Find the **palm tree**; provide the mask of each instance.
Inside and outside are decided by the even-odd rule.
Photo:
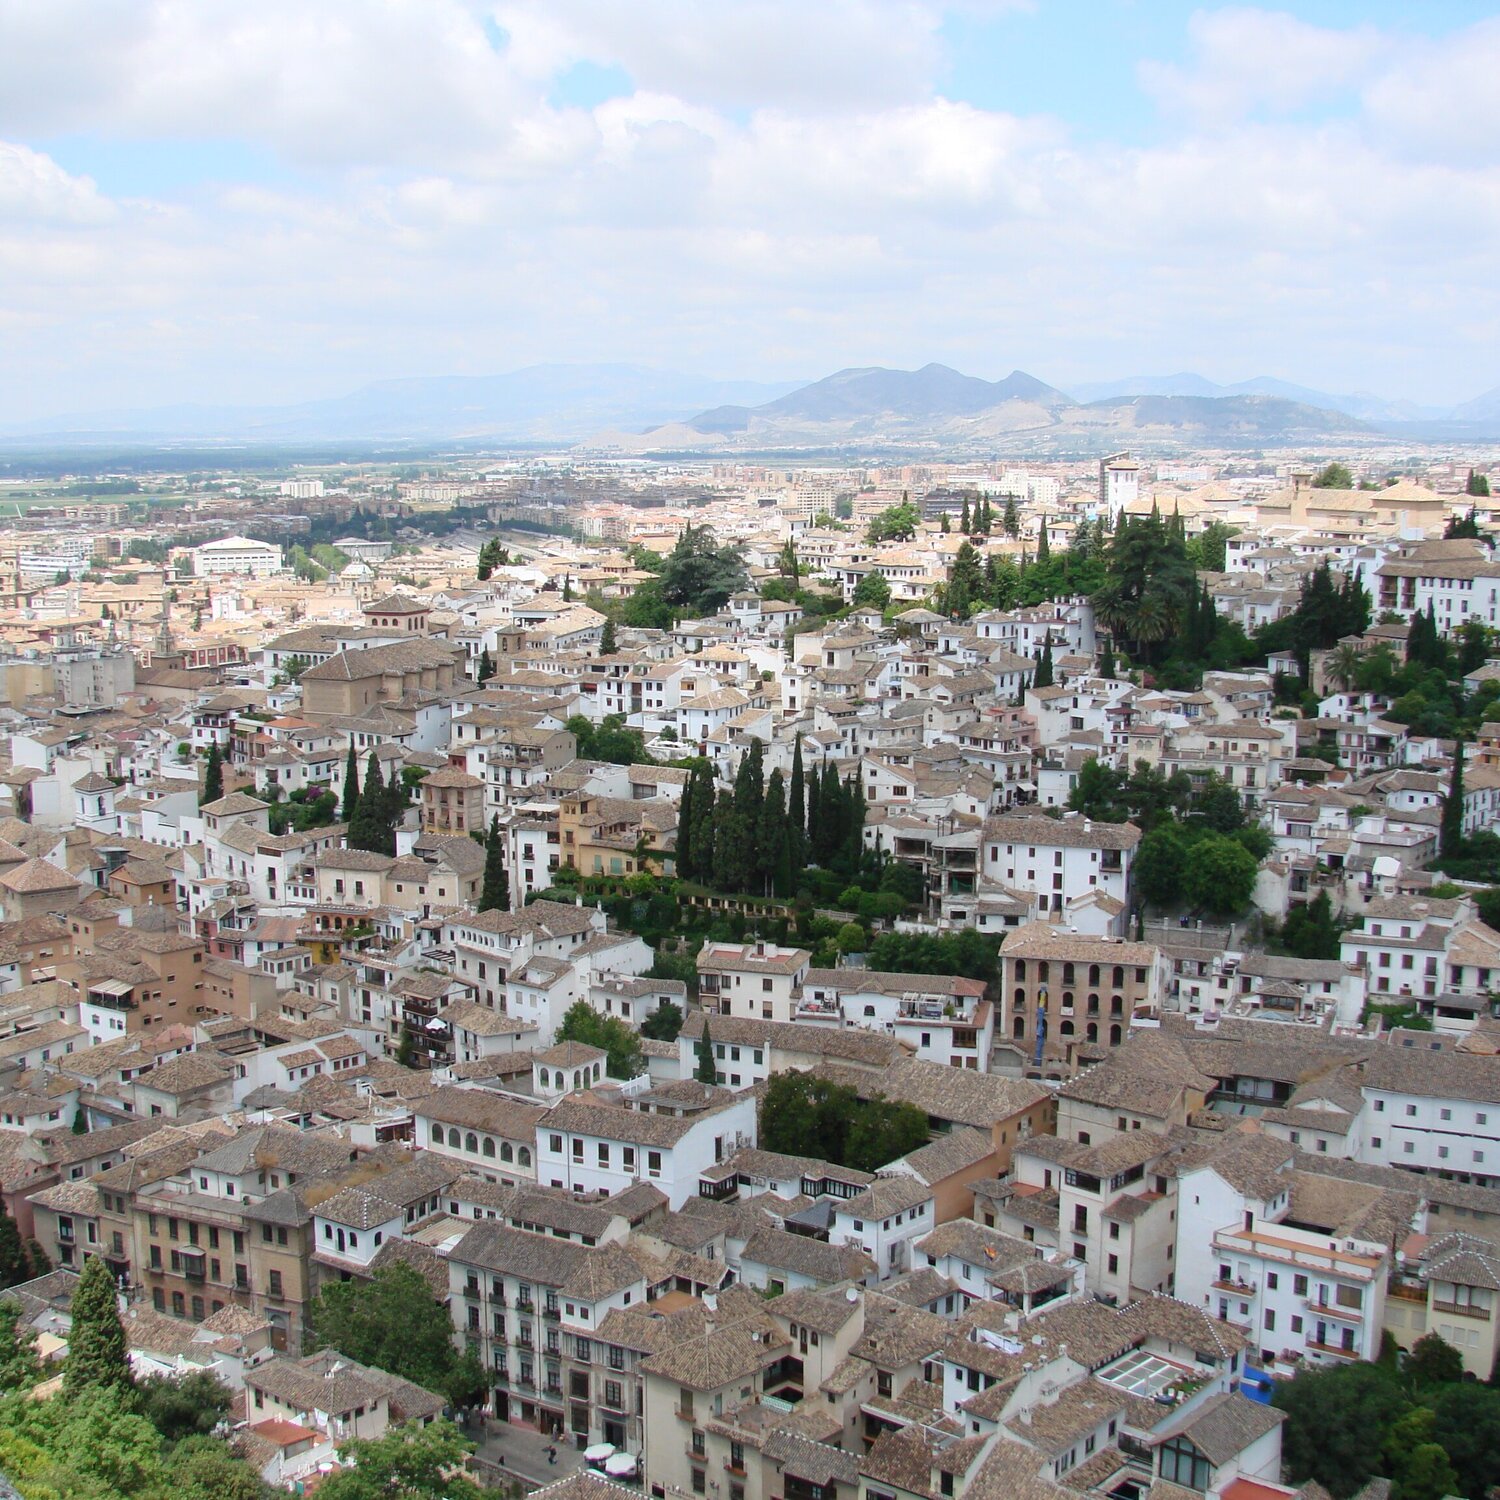
[[[1345,693],[1352,687],[1363,660],[1363,655],[1357,647],[1347,643],[1337,647],[1325,661],[1324,667],[1325,675],[1332,681],[1337,683]]]

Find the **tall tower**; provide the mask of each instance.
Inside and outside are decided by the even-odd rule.
[[[1140,467],[1127,451],[1100,460],[1099,498],[1101,513],[1108,515],[1112,526],[1117,524],[1119,515],[1126,505],[1134,502],[1139,496]]]

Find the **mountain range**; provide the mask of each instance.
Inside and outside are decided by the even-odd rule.
[[[1336,395],[1266,377],[1226,386],[1190,373],[1077,385],[1067,392],[1020,371],[992,382],[934,363],[913,371],[875,367],[848,368],[811,383],[719,380],[629,365],[552,365],[485,377],[423,377],[375,382],[342,397],[277,406],[179,406],[95,412],[0,426],[0,445],[11,449],[39,445],[84,449],[109,445],[363,443],[575,444],[626,451],[766,451],[780,449],[922,449],[938,452],[1107,450],[1111,448],[1262,447],[1342,439],[1372,441],[1384,434],[1482,441],[1500,436],[1500,387],[1450,410],[1358,394]]]

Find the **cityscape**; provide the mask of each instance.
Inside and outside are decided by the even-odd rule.
[[[1298,4],[1286,12],[1125,4],[726,6],[410,3],[241,8],[125,6],[68,57],[56,15],[19,5],[0,151],[0,324],[10,349],[0,430],[0,1494],[36,1500],[1324,1500],[1495,1500],[1500,1480],[1500,373],[1494,361],[1493,134],[1421,112],[1494,76],[1500,25],[1466,5]],[[1424,255],[1430,172],[1473,201],[1470,254]],[[1248,156],[1280,151],[1296,229]],[[1383,171],[1389,218],[1358,194]],[[1008,236],[1023,211],[1048,244]]]

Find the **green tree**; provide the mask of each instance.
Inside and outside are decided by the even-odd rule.
[[[1187,848],[1181,833],[1175,824],[1168,822],[1154,829],[1142,839],[1131,868],[1132,879],[1138,893],[1146,902],[1159,906],[1170,906],[1181,897]]]
[[[660,580],[661,599],[668,605],[683,608],[695,615],[711,614],[722,608],[730,596],[744,588],[747,576],[743,561],[737,549],[731,546],[719,547],[708,527],[684,528],[662,568]]]
[[[247,1462],[234,1456],[222,1442],[208,1437],[188,1437],[174,1447],[167,1461],[166,1488],[173,1500],[277,1500],[282,1493],[265,1486],[254,1468]]]
[[[645,1067],[637,1033],[620,1018],[602,1015],[593,1009],[585,999],[579,999],[566,1011],[557,1033],[557,1041],[574,1041],[600,1049],[606,1053],[606,1072],[617,1079],[629,1079],[639,1076]]]
[[[451,1318],[445,1304],[437,1301],[427,1280],[411,1266],[400,1260],[378,1270],[369,1281],[328,1282],[309,1307],[315,1348],[331,1348],[357,1362],[370,1365],[434,1391],[441,1391],[456,1359]]]
[[[357,812],[359,800],[359,783],[357,755],[352,734],[346,755],[340,814],[342,821],[347,825],[354,823]]]
[[[391,788],[385,785],[376,751],[372,750],[367,761],[363,785],[357,803],[355,816],[346,833],[346,843],[350,848],[391,855],[396,851],[395,829],[406,803],[404,791],[394,779]]]
[[[1290,1381],[1278,1382],[1271,1401],[1289,1416],[1282,1429],[1283,1460],[1289,1481],[1297,1485],[1314,1479],[1339,1500],[1345,1500],[1380,1471],[1382,1445],[1389,1430],[1410,1408],[1410,1403],[1387,1371],[1372,1364],[1356,1364],[1325,1370],[1306,1370]]]
[[[1329,462],[1312,480],[1313,488],[1348,490],[1353,488],[1353,480],[1351,472],[1346,466],[1338,462]]]
[[[931,1138],[928,1118],[924,1112],[913,1105],[876,1096],[857,1105],[850,1121],[842,1164],[860,1171],[872,1172],[928,1144]]]
[[[853,607],[871,607],[883,610],[889,606],[891,599],[890,585],[882,575],[873,570],[862,577],[852,596]]]
[[[1283,926],[1281,943],[1290,955],[1305,960],[1335,960],[1339,958],[1341,929],[1334,917],[1330,898],[1326,890],[1319,893],[1312,902],[1292,907]]]
[[[712,1085],[717,1083],[718,1075],[707,1016],[705,1017],[703,1029],[695,1046],[695,1063],[694,1078],[700,1083]]]
[[[4,1198],[0,1195],[0,1291],[30,1279],[30,1266],[17,1224],[9,1213]]]
[[[213,1375],[205,1371],[193,1371],[179,1377],[162,1374],[151,1375],[139,1383],[136,1390],[135,1407],[167,1441],[174,1443],[186,1438],[211,1434],[228,1412],[232,1401],[231,1390]]]
[[[1457,857],[1464,848],[1463,822],[1464,800],[1464,745],[1461,736],[1455,742],[1448,788],[1442,807],[1439,835],[1440,854],[1446,858]]]
[[[756,848],[760,889],[785,897],[791,893],[791,872],[784,778],[778,767],[771,774],[762,804],[756,838]]]
[[[966,536],[971,535],[971,521],[968,495],[966,493],[962,500],[960,523],[960,533]]]
[[[950,570],[945,595],[945,608],[950,615],[960,619],[967,618],[977,603],[984,599],[985,573],[973,544],[965,540],[959,547]]]
[[[216,740],[211,742],[205,768],[204,785],[200,800],[200,805],[206,805],[222,798],[224,794],[222,757]]]
[[[1239,914],[1250,904],[1258,872],[1258,861],[1235,839],[1217,833],[1205,833],[1188,851],[1183,874],[1183,892],[1189,902],[1213,915],[1225,917]]]
[[[601,631],[599,650],[601,655],[612,655],[616,653],[617,649],[615,626],[612,618],[606,617]]]
[[[867,533],[867,540],[872,543],[890,541],[909,540],[914,537],[921,521],[920,513],[915,505],[906,500],[902,503],[884,510],[871,521]]]
[[[1465,490],[1466,496],[1488,498],[1491,494],[1490,482],[1487,476],[1479,474],[1472,467],[1468,473]]]
[[[29,1392],[41,1378],[41,1367],[36,1351],[36,1334],[25,1321],[24,1308],[16,1299],[0,1299],[0,1396],[16,1391]]]
[[[1127,822],[1129,810],[1124,800],[1125,777],[1117,770],[1092,756],[1081,765],[1068,802],[1069,809],[1082,813],[1092,820],[1113,823]]]
[[[1458,1350],[1433,1331],[1416,1340],[1403,1365],[1403,1372],[1417,1389],[1432,1387],[1462,1380],[1464,1375],[1463,1357]]]
[[[1442,1447],[1458,1477],[1455,1491],[1474,1500],[1484,1500],[1500,1482],[1500,1390],[1466,1381],[1444,1385],[1431,1391],[1426,1398],[1434,1413],[1432,1439]]]
[[[806,819],[806,796],[801,731],[795,735],[790,781],[787,791],[788,851],[792,870],[800,870],[805,863]]]
[[[319,1500],[482,1500],[482,1492],[474,1483],[457,1472],[471,1447],[452,1423],[444,1420],[423,1427],[414,1422],[392,1428],[378,1439],[354,1439],[339,1445],[339,1459],[349,1465],[322,1481],[318,1488]]]
[[[492,678],[495,674],[495,670],[493,660],[487,646],[481,650],[477,671],[476,682],[481,686]]]
[[[667,1042],[675,1041],[682,1030],[684,1019],[683,1010],[672,1001],[664,1001],[641,1023],[641,1036],[651,1040]]]
[[[1019,537],[1020,523],[1016,495],[1008,494],[1005,499],[1002,526],[1005,533],[1012,538]]]
[[[482,886],[478,908],[480,912],[495,910],[509,911],[510,907],[510,891],[503,858],[504,840],[497,812],[494,813],[485,841],[485,859]]]
[[[130,1391],[133,1384],[128,1358],[126,1335],[119,1315],[115,1283],[102,1257],[94,1256],[86,1259],[71,1301],[71,1324],[68,1353],[64,1368],[63,1391],[69,1400],[74,1400],[91,1389]]]
[[[1048,532],[1048,518],[1044,515],[1040,522],[1037,541],[1036,561],[1038,565],[1050,561],[1050,542]]]
[[[1037,666],[1031,681],[1032,690],[1052,687],[1054,683],[1054,671],[1050,635],[1046,640],[1038,656]]]

